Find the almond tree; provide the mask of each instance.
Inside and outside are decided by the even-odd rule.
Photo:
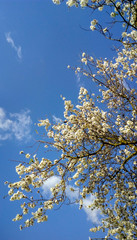
[[[106,232],[106,239],[112,236],[120,240],[126,239],[131,240],[137,239],[137,135],[137,93],[136,89],[137,65],[137,49],[136,45],[137,41],[136,20],[135,16],[136,10],[135,5],[135,1],[121,1],[120,8],[117,9],[117,1],[82,1],[68,0],[66,5],[70,6],[75,5],[87,6],[93,8],[112,6],[116,8],[120,17],[125,16],[123,22],[128,25],[123,33],[122,47],[117,50],[117,56],[110,61],[106,59],[96,59],[85,53],[82,54],[81,59],[82,66],[75,69],[76,74],[80,73],[96,83],[99,91],[98,95],[93,92],[88,93],[86,89],[81,86],[78,98],[78,104],[75,106],[63,97],[65,109],[64,114],[64,119],[59,122],[52,124],[49,119],[39,121],[38,126],[44,128],[44,136],[37,142],[42,146],[50,150],[56,151],[56,159],[49,159],[45,152],[43,157],[39,159],[38,154],[33,156],[29,153],[21,152],[23,159],[21,163],[16,167],[16,171],[19,176],[19,181],[13,183],[7,182],[10,189],[8,193],[11,201],[17,200],[21,200],[21,211],[12,221],[22,220],[27,213],[29,217],[25,220],[24,225],[20,225],[20,229],[27,227],[33,226],[35,222],[40,222],[47,221],[47,212],[56,206],[60,207],[65,203],[70,204],[70,199],[67,193],[68,187],[71,192],[79,191],[76,201],[82,209],[84,200],[90,195],[94,196],[94,201],[87,207],[92,210],[99,209],[101,214],[100,224],[96,227],[89,230],[95,232],[101,230]],[[60,180],[51,190],[51,194],[45,197],[42,192],[42,187],[45,182],[55,176]],[[130,14],[124,9],[126,4],[130,4]],[[57,4],[61,1],[55,0],[53,2]],[[124,11],[125,15],[121,15],[120,11]],[[92,26],[96,26],[97,24],[92,22]]]
[[[92,13],[96,13],[96,9],[97,10],[104,13],[105,10],[106,14],[104,19],[108,18],[107,19],[107,23],[102,23],[102,18],[100,23],[97,19],[93,19],[91,22],[90,28],[92,31],[96,30],[103,34],[105,37],[110,39],[122,42],[124,37],[124,35],[118,36],[113,36],[114,34],[112,30],[115,24],[118,28],[121,24],[125,32],[129,32],[132,27],[133,30],[137,30],[137,4],[136,0],[65,0],[52,0],[54,4],[59,4],[63,2],[65,2],[68,7],[72,7],[73,6],[77,7],[86,8],[84,7],[91,9]]]

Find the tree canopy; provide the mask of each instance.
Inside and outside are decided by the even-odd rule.
[[[56,206],[61,207],[63,203],[72,203],[67,193],[69,188],[72,193],[77,192],[77,197],[75,200],[82,209],[84,200],[89,196],[93,196],[93,202],[87,207],[92,210],[99,209],[101,215],[99,226],[89,229],[93,232],[101,230],[106,232],[106,239],[113,236],[120,240],[126,239],[131,240],[137,239],[137,93],[136,89],[137,65],[137,5],[136,1],[126,0],[121,1],[107,0],[94,0],[90,1],[86,0],[69,0],[65,2],[69,7],[74,6],[87,7],[94,11],[97,9],[101,11],[108,8],[113,19],[111,25],[120,23],[124,24],[124,29],[120,36],[116,39],[120,44],[119,48],[115,51],[117,55],[111,60],[105,59],[97,59],[83,52],[81,58],[81,62],[82,66],[74,68],[76,74],[81,73],[96,84],[98,88],[98,95],[81,86],[78,98],[78,102],[75,107],[71,101],[63,97],[64,105],[64,119],[58,121],[54,124],[48,119],[40,120],[38,126],[43,128],[44,135],[36,142],[48,150],[56,151],[56,159],[50,159],[45,155],[40,159],[37,151],[35,155],[28,153],[20,152],[23,158],[22,162],[16,166],[16,171],[19,176],[19,181],[15,182],[7,182],[9,189],[10,201],[21,200],[21,213],[17,214],[13,221],[21,220],[27,213],[29,217],[25,220],[24,225],[20,225],[21,230],[25,227],[33,226],[36,220],[37,223],[47,221],[47,212]],[[113,38],[108,25],[105,29],[96,19],[92,19],[90,29],[93,30],[98,30],[106,37],[112,40]],[[51,189],[51,194],[45,198],[42,192],[42,187],[49,178],[57,177],[58,181]],[[54,4],[59,4],[64,1],[57,0],[53,0]]]
[[[92,31],[96,30],[103,34],[106,38],[113,40],[120,41],[120,42],[124,41],[125,36],[124,32],[130,32],[131,28],[135,30],[137,30],[137,4],[136,0],[85,0],[67,0],[69,1],[61,0],[53,0],[53,3],[57,4],[61,4],[62,2],[66,2],[67,7],[72,7],[72,6],[84,8],[86,7],[92,10],[91,11],[91,12],[96,14],[96,10],[99,10],[99,12],[104,12],[104,10],[107,14],[104,19],[105,19],[103,23],[101,18],[101,22],[100,23],[97,19],[93,19],[91,22],[90,28]],[[115,36],[113,30],[113,26],[114,26],[118,27],[122,25],[124,31],[121,32],[121,36]],[[108,16],[109,22],[108,20],[106,24],[106,16],[107,16]]]

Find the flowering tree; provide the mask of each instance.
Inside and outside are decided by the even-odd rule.
[[[40,222],[47,221],[47,212],[57,205],[60,207],[63,203],[71,203],[67,193],[68,187],[71,192],[79,191],[76,200],[81,210],[84,200],[90,195],[94,196],[93,201],[88,207],[91,211],[95,209],[100,209],[101,217],[99,226],[90,230],[94,232],[100,230],[104,231],[107,230],[106,239],[112,236],[120,240],[126,239],[131,240],[137,239],[137,135],[137,93],[136,89],[137,65],[137,49],[136,45],[137,41],[136,23],[135,12],[136,14],[135,1],[121,1],[120,9],[114,1],[84,1],[67,0],[68,6],[77,5],[92,7],[94,9],[110,5],[115,7],[120,17],[125,16],[123,21],[127,24],[127,29],[124,33],[124,41],[116,56],[112,61],[99,59],[95,59],[85,53],[82,54],[81,60],[83,67],[77,67],[75,70],[76,74],[80,72],[85,76],[91,79],[97,84],[100,94],[90,93],[81,86],[78,98],[78,105],[73,106],[72,102],[63,98],[65,108],[64,115],[64,119],[51,125],[49,119],[39,120],[38,127],[44,127],[45,136],[37,142],[49,149],[57,152],[57,158],[52,160],[45,155],[43,158],[39,159],[37,155],[32,156],[21,151],[24,160],[16,167],[16,171],[19,176],[19,181],[13,183],[7,182],[10,189],[8,193],[11,201],[17,200],[21,200],[21,213],[17,214],[13,221],[21,220],[28,213],[29,219],[25,220],[24,225],[20,225],[20,229],[34,225],[35,221]],[[58,177],[58,182],[51,189],[51,194],[45,197],[42,195],[42,185],[53,177]],[[123,10],[126,4],[130,4],[130,15],[128,10]],[[57,4],[61,1],[55,0],[53,2]],[[125,15],[121,13],[121,11],[125,11]]]
[[[66,2],[67,7],[72,7],[72,6],[84,8],[86,7],[90,9],[91,9],[92,13],[96,12],[96,10],[102,11],[106,11],[107,13],[106,17],[105,15],[105,20],[107,17],[107,25],[106,23],[102,23],[102,18],[100,22],[96,19],[93,19],[91,22],[90,28],[92,31],[97,30],[107,38],[113,40],[120,41],[118,42],[123,42],[125,37],[125,32],[127,32],[131,30],[132,27],[135,30],[137,30],[137,4],[136,0],[65,0],[51,0],[56,4],[61,4],[59,3]],[[122,30],[122,35],[118,36],[112,32],[113,26],[114,26],[119,27],[121,24],[124,30],[123,32]]]

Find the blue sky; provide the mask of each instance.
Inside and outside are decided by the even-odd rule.
[[[106,40],[100,35],[91,31],[84,31],[82,28],[89,30],[90,22],[93,18],[90,11],[85,9],[83,10],[73,8],[69,9],[63,4],[60,6],[55,6],[51,0],[22,0],[14,1],[0,0],[0,87],[0,174],[1,178],[0,185],[1,190],[0,205],[0,240],[22,240],[26,239],[41,240],[78,240],[88,239],[91,234],[88,229],[93,226],[92,220],[88,220],[88,216],[85,211],[79,210],[77,206],[63,206],[59,211],[50,211],[48,223],[38,224],[31,228],[19,231],[19,223],[15,223],[11,221],[15,216],[19,208],[19,202],[9,202],[8,197],[3,201],[3,196],[7,194],[7,187],[3,184],[7,179],[13,181],[16,179],[15,169],[16,163],[15,161],[19,159],[19,152],[21,149],[28,151],[28,147],[35,142],[35,123],[42,118],[48,117],[51,119],[55,116],[61,118],[63,117],[63,103],[60,97],[61,94],[76,103],[80,85],[90,88],[94,91],[92,83],[81,78],[79,82],[73,71],[67,69],[67,65],[75,66],[80,65],[80,57],[82,52],[87,52],[93,56],[105,58],[104,57],[111,58],[114,53],[111,49],[112,43]],[[97,237],[104,237],[101,232]]]

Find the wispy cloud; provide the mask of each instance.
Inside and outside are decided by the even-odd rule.
[[[79,72],[76,73],[77,83],[80,84],[81,77],[81,73]]]
[[[11,33],[9,32],[5,34],[6,40],[16,52],[19,59],[21,60],[22,58],[22,50],[21,46],[19,46],[17,47],[14,42],[13,38],[11,37]]]
[[[0,108],[0,141],[2,141],[14,138],[20,141],[24,140],[26,141],[30,140],[31,136],[31,127],[32,121],[30,116],[30,112],[29,110],[23,111],[19,113],[9,113],[8,116],[3,108]]]
[[[94,196],[90,194],[88,198],[87,196],[87,198],[83,200],[83,210],[86,212],[87,216],[87,220],[89,220],[94,223],[96,224],[100,224],[100,220],[101,214],[99,209],[96,209],[92,210],[89,208],[87,207],[92,204],[95,199],[95,198]]]
[[[72,191],[69,189],[73,186],[69,185],[66,187],[66,191],[67,197],[71,200],[69,201],[75,202],[78,198],[79,200],[79,189],[75,187],[73,187],[74,191]]]
[[[47,180],[45,182],[42,187],[43,191],[43,194],[46,195],[50,195],[51,197],[51,191],[49,190],[53,187],[55,187],[55,185],[59,183],[61,179],[59,179],[61,178],[57,176],[53,176],[51,177]]]
[[[57,123],[63,122],[62,121],[62,119],[57,117],[54,115],[52,117],[54,122]]]
[[[95,196],[94,196],[90,194],[89,196],[84,199],[83,200],[83,208],[82,208],[85,212],[87,216],[87,220],[89,220],[93,223],[96,224],[100,224],[100,210],[97,209],[91,210],[88,206],[92,204],[95,199]],[[68,197],[69,197],[71,201],[76,201],[74,200],[79,199],[79,189],[75,187],[73,187],[74,191],[73,193],[70,189],[71,186],[68,186],[66,190],[66,193]]]
[[[79,88],[84,86],[84,82],[82,80],[82,73],[78,71],[76,74],[76,81]]]
[[[92,204],[95,199],[95,197],[94,196],[90,194],[87,198],[83,200],[83,208],[82,208],[85,212],[87,216],[87,220],[91,220],[90,221],[95,224],[100,224],[100,219],[101,215],[100,214],[100,210],[98,209],[91,210],[91,209],[87,207]],[[43,193],[44,195],[48,196],[52,196],[50,189],[60,182],[61,178],[57,176],[52,176],[46,181],[45,182],[42,187]],[[74,191],[72,191],[69,189],[73,186],[69,185],[66,189],[66,194],[69,199],[73,202],[78,199],[79,199],[79,189],[75,187],[73,187]],[[77,204],[76,202],[75,204]]]

